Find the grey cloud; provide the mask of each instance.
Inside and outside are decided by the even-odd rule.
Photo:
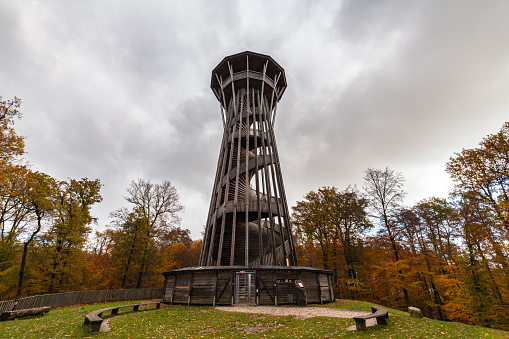
[[[194,237],[199,237],[205,220],[222,134],[219,105],[209,88],[211,71],[226,55],[251,50],[272,55],[287,71],[288,88],[279,105],[276,121],[276,134],[290,206],[310,190],[325,185],[334,185],[342,189],[351,184],[361,185],[365,168],[388,166],[406,175],[409,200],[445,194],[448,182],[442,166],[452,153],[464,147],[472,147],[486,134],[496,132],[505,120],[509,106],[506,91],[509,81],[508,2],[496,1],[488,5],[472,1],[344,1],[297,2],[287,1],[196,1],[176,2],[92,1],[79,3],[48,1],[43,4],[0,0],[0,39],[4,45],[0,52],[0,94],[6,98],[16,95],[23,99],[24,119],[18,123],[18,131],[27,137],[28,157],[36,168],[60,179],[80,177],[100,178],[103,184],[104,203],[95,208],[101,227],[108,223],[107,213],[126,204],[122,198],[130,181],[139,177],[155,181],[169,180],[175,184],[187,206],[182,225],[190,228]]]

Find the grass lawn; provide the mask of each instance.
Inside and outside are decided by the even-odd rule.
[[[219,311],[209,306],[163,306],[157,311],[152,305],[149,309],[134,313],[121,309],[120,314],[125,314],[110,320],[111,331],[90,335],[87,326],[83,326],[84,316],[90,311],[111,306],[135,303],[131,301],[96,305],[90,305],[53,310],[45,316],[28,318],[0,323],[0,338],[183,338],[332,338],[336,337],[355,338],[509,338],[509,332],[501,331],[456,323],[435,321],[427,318],[419,319],[410,318],[407,313],[391,309],[387,326],[374,326],[363,332],[345,330],[349,326],[354,325],[353,319],[317,317],[304,320],[296,320],[293,316],[275,317],[263,315],[235,313]],[[343,301],[323,306],[345,309],[370,310],[370,303],[354,301]]]

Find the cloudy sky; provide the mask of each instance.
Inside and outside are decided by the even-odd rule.
[[[225,56],[248,50],[271,55],[286,71],[288,87],[279,105],[275,127],[287,195],[291,207],[307,192],[323,186],[335,186],[343,190],[349,185],[362,186],[365,169],[390,167],[406,177],[407,206],[430,196],[446,197],[452,185],[444,169],[448,158],[463,148],[475,147],[484,136],[498,131],[509,116],[509,2],[505,1],[278,1],[104,1],[22,1],[0,0],[0,94],[6,99],[16,96],[22,98],[24,118],[16,124],[18,133],[27,137],[26,148],[33,168],[61,179],[85,177],[102,180],[104,201],[92,210],[102,228],[107,225],[109,212],[129,204],[123,198],[127,185],[137,177],[157,182],[169,179],[176,187],[187,210],[182,215],[182,226],[191,230],[193,238],[200,238],[206,219],[222,134],[219,105],[209,87],[211,71]]]

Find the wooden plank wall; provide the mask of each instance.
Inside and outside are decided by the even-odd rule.
[[[192,291],[190,300],[190,304],[213,304],[214,288],[214,273],[202,272],[204,273],[194,273],[193,276]]]
[[[216,300],[216,304],[221,305],[228,305],[232,304],[233,291],[234,277],[235,272],[218,272],[217,285]]]
[[[325,273],[293,270],[258,270],[256,274],[255,282],[256,294],[256,302],[261,305],[275,305],[277,300],[277,305],[292,304],[296,302],[296,293],[295,280],[301,280],[305,286],[308,303],[325,303],[333,301],[334,296],[329,275]],[[180,304],[209,305],[229,305],[233,304],[235,276],[236,271],[211,271],[209,272],[183,272],[176,275],[168,275],[166,279],[163,300],[165,302]]]
[[[173,299],[173,303],[183,304],[187,304],[188,303],[189,291],[189,285],[191,277],[191,273],[184,273],[186,274],[181,274],[177,275],[175,280],[174,282]]]
[[[172,293],[174,286],[174,277],[173,275],[170,275],[166,276],[164,289],[163,298],[163,302],[172,302]]]
[[[276,289],[274,288],[275,278],[275,274],[271,271],[258,271],[256,280],[258,292],[258,303],[263,305],[264,304],[274,304],[275,302]]]

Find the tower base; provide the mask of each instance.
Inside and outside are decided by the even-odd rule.
[[[303,289],[307,303],[326,303],[333,302],[335,298],[332,283],[332,272],[328,270],[296,266],[258,266],[254,267],[234,266],[205,266],[201,267],[185,268],[164,272],[165,280],[163,297],[162,302],[169,304],[205,305],[228,305],[239,304],[262,305],[273,305],[296,304],[298,296],[302,295]]]

